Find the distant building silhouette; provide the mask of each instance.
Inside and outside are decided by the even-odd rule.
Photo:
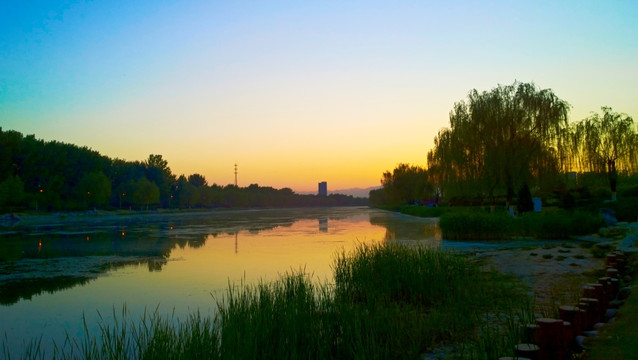
[[[318,195],[321,196],[326,196],[328,195],[327,186],[327,182],[325,181],[318,183]]]

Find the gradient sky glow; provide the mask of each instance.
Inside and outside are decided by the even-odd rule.
[[[438,130],[449,125],[449,110],[473,88],[483,91],[518,80],[553,89],[556,95],[572,104],[571,121],[579,120],[604,105],[638,118],[638,1],[412,1],[281,1],[6,1],[0,5],[0,127],[49,140],[57,140],[89,147],[105,155],[130,160],[145,160],[149,154],[162,154],[175,174],[202,173],[210,182],[224,185],[233,182],[233,163],[239,163],[239,186],[258,185],[316,191],[318,181],[327,181],[329,189],[376,186],[383,173],[402,161],[425,166],[427,153]]]

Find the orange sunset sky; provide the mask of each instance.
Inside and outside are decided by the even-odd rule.
[[[318,181],[327,181],[330,190],[379,185],[381,174],[401,161],[426,166],[426,155],[438,130],[448,125],[449,110],[472,89],[485,90],[517,80],[550,89],[572,105],[570,121],[577,121],[603,106],[638,117],[638,1],[571,1],[549,2],[475,1],[259,1],[113,1],[9,1],[0,6],[0,127],[43,138],[87,146],[108,156],[131,160],[145,160],[149,154],[162,154],[175,174],[202,173],[210,183],[224,185],[234,182],[233,165],[239,164],[239,185],[290,187],[297,191],[316,191]]]

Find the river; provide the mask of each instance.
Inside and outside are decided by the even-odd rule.
[[[20,352],[26,342],[42,336],[42,346],[47,350],[54,340],[60,345],[66,336],[83,337],[83,316],[92,334],[97,333],[99,315],[108,320],[125,306],[131,318],[139,318],[144,311],[151,312],[155,310],[182,318],[195,311],[208,315],[215,313],[215,299],[221,298],[230,284],[253,283],[272,280],[286,272],[302,269],[318,282],[331,282],[333,257],[340,251],[350,251],[359,243],[390,241],[439,247],[443,244],[436,219],[425,219],[362,207],[332,208],[258,210],[230,210],[190,213],[159,213],[119,216],[91,216],[59,219],[56,223],[0,230],[0,333],[6,346],[15,354]]]

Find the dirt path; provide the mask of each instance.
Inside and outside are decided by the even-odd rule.
[[[536,299],[537,306],[536,311],[544,316],[553,316],[558,306],[577,303],[583,284],[597,281],[597,271],[604,268],[604,259],[594,258],[589,249],[570,244],[559,244],[514,249],[487,251],[478,255],[486,260],[486,265],[502,272],[516,276],[530,286]]]

